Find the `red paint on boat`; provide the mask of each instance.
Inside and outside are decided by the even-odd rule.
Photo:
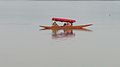
[[[52,18],[53,21],[58,21],[63,22],[67,22],[72,23],[77,21],[75,20],[63,18]]]

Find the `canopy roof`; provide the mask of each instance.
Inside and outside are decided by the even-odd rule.
[[[58,21],[63,22],[67,22],[72,23],[77,21],[75,20],[63,18],[52,18],[53,21]]]

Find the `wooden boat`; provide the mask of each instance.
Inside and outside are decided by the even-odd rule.
[[[49,26],[43,26],[41,25],[39,26],[45,29],[58,29],[56,30],[63,29],[82,29],[86,27],[93,25],[91,24],[80,25],[74,26],[72,24],[77,21],[75,20],[63,18],[52,18],[52,22],[53,21],[57,22],[56,21],[62,22],[69,23],[72,25],[61,26],[57,25]]]
[[[85,25],[73,26],[39,26],[42,27],[45,29],[80,29],[93,25],[91,24],[87,24]]]

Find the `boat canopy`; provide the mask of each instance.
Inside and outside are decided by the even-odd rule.
[[[75,20],[63,18],[52,18],[52,21],[56,21],[63,22],[67,22],[72,23],[77,21]]]

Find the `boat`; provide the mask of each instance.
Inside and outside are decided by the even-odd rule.
[[[91,24],[85,24],[87,25],[83,25],[73,26],[39,26],[42,27],[45,29],[82,29],[86,27],[93,25]]]
[[[39,26],[45,29],[53,29],[51,30],[58,29],[56,30],[65,29],[82,29],[89,26],[93,25],[94,24],[89,24],[81,25],[73,26],[73,23],[77,21],[75,20],[63,18],[52,18],[52,21],[57,22],[61,22],[70,23],[72,25],[60,26],[58,25],[46,26],[41,25]]]

